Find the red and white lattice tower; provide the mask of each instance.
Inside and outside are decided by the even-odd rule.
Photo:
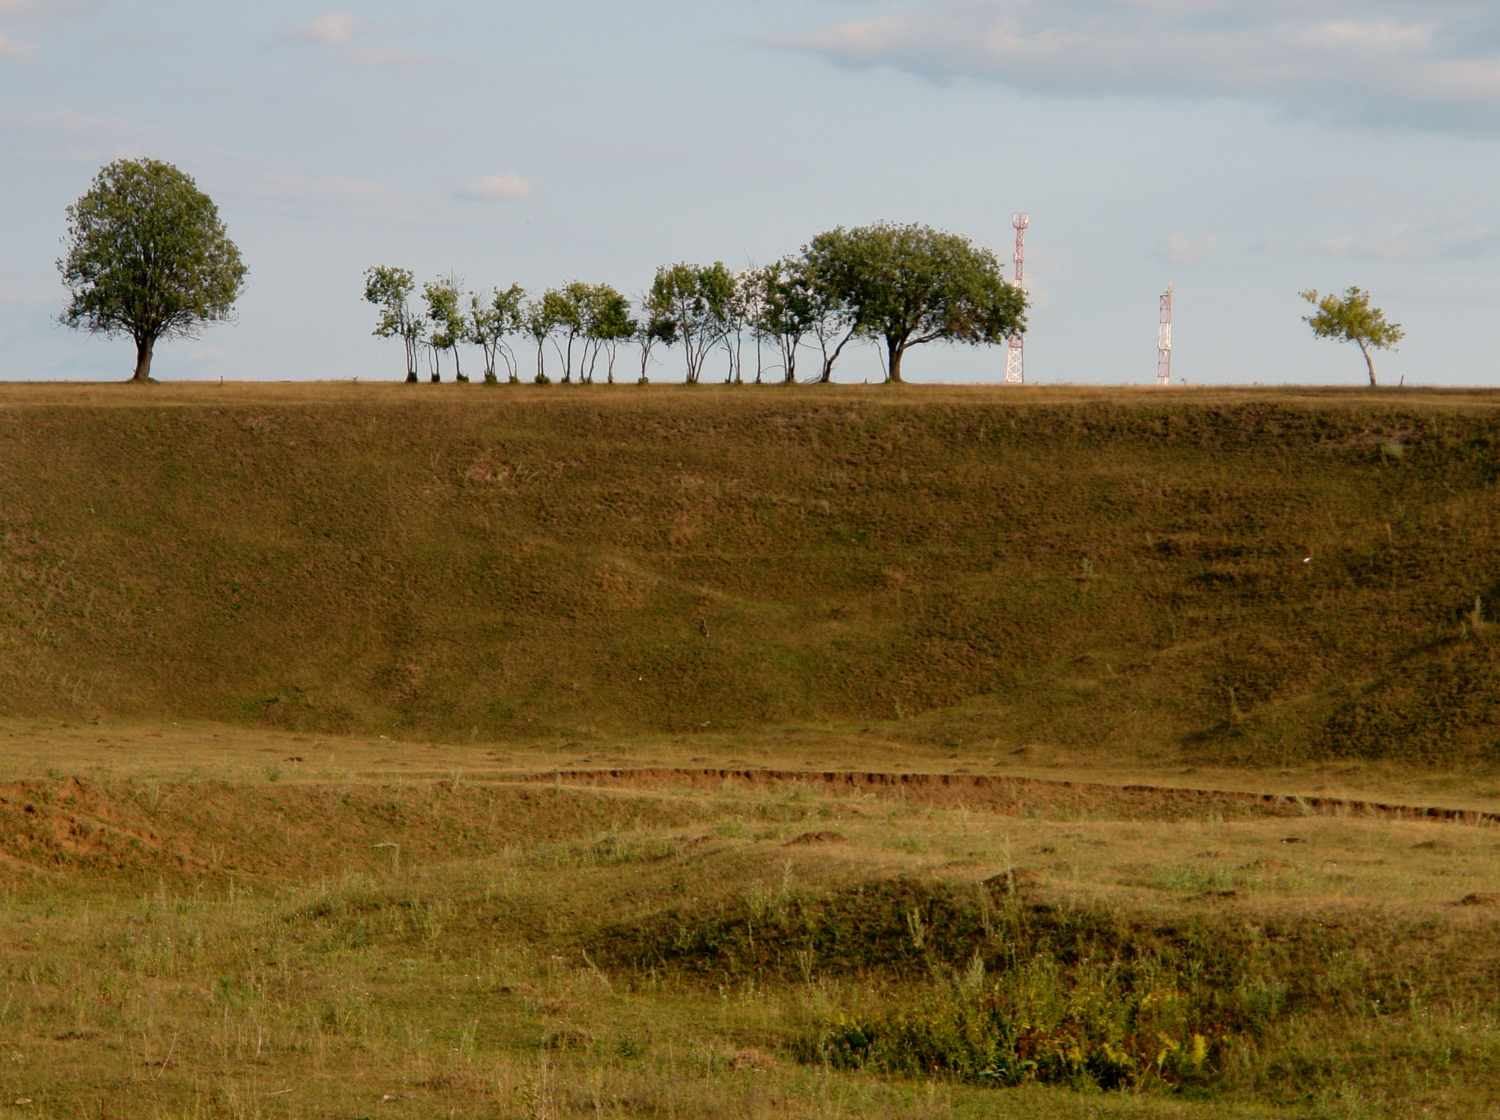
[[[1029,213],[1013,213],[1012,223],[1016,233],[1014,256],[1014,267],[1013,284],[1024,292],[1025,232],[1029,225]],[[1024,337],[1018,332],[1009,337],[1005,382],[1009,384],[1024,384]]]
[[[1172,325],[1173,286],[1170,282],[1160,299],[1158,349],[1157,384],[1162,387],[1170,384],[1172,347],[1171,333]]]

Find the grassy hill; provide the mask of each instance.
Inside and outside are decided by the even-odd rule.
[[[1495,394],[1415,391],[1195,391],[806,387],[281,386],[5,387],[0,402],[0,706],[11,716],[214,718],[294,729],[505,739],[764,729],[830,721],[965,750],[1012,751],[1049,743],[1078,752],[1175,752],[1262,765],[1343,756],[1456,764],[1500,758],[1500,675],[1488,618],[1500,581],[1495,554],[1500,436]]]

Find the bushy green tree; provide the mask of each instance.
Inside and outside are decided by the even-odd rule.
[[[409,270],[385,266],[373,266],[366,271],[365,299],[379,308],[380,316],[373,334],[378,337],[400,337],[404,343],[406,364],[406,382],[418,382],[417,365],[418,353],[427,328],[427,320],[411,310],[409,299],[414,289],[414,278]]]
[[[1025,328],[1025,293],[1005,281],[995,253],[975,246],[968,239],[924,225],[879,224],[852,229],[839,228],[816,236],[803,251],[814,289],[822,295],[827,309],[838,313],[848,332],[832,354],[833,359],[853,335],[877,340],[885,345],[888,380],[902,381],[902,360],[910,347],[937,341],[972,344],[998,344]],[[825,361],[825,378],[832,364]]]
[[[1303,319],[1312,326],[1317,337],[1357,343],[1366,361],[1370,385],[1377,385],[1371,349],[1392,349],[1405,335],[1399,324],[1386,322],[1382,310],[1370,306],[1368,293],[1356,286],[1350,286],[1342,297],[1330,293],[1321,297],[1318,291],[1310,289],[1300,293],[1302,298],[1316,307],[1318,312]]]
[[[211,199],[197,187],[193,179],[169,163],[150,159],[119,159],[100,169],[88,191],[67,210],[67,253],[56,263],[72,296],[58,320],[65,325],[110,337],[128,334],[137,345],[133,381],[149,382],[154,346],[161,338],[196,338],[202,325],[230,320],[247,271]]]
[[[612,384],[617,345],[635,334],[637,325],[631,314],[631,305],[626,297],[608,284],[588,285],[579,302],[580,315],[585,339],[587,364],[581,375],[585,381],[592,382],[598,358],[602,350],[607,356],[607,381]]]

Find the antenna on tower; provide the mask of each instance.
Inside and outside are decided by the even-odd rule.
[[[1160,297],[1157,380],[1158,386],[1166,386],[1170,384],[1172,347],[1171,332],[1172,326],[1173,284],[1169,283],[1165,291]]]
[[[1014,256],[1014,268],[1013,285],[1024,292],[1025,232],[1029,225],[1029,213],[1012,213],[1012,223],[1016,232]],[[1009,336],[1005,384],[1024,384],[1024,337],[1019,331]]]

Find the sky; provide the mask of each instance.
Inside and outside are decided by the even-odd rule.
[[[1492,338],[1500,321],[1500,5],[1491,0],[570,0],[212,4],[167,0],[0,0],[0,380],[109,380],[130,375],[133,345],[59,327],[65,211],[108,160],[149,156],[176,164],[213,198],[250,271],[236,321],[158,347],[153,373],[161,379],[400,379],[401,344],[375,338],[361,275],[371,265],[403,265],[423,280],[453,273],[476,291],[518,282],[532,292],[578,279],[640,293],[662,263],[722,261],[736,270],[785,256],[825,229],[881,221],[930,223],[1012,257],[1011,213],[1027,211],[1028,381],[1147,384],[1155,381],[1158,295],[1175,284],[1174,377],[1190,384],[1264,383],[1359,384],[1366,376],[1357,348],[1313,337],[1298,292],[1361,286],[1407,334],[1396,352],[1376,356],[1381,379],[1424,385],[1500,385]],[[926,346],[906,356],[908,381],[1001,381],[1004,349]],[[876,351],[864,346],[840,361],[835,380],[879,379]],[[666,352],[652,379],[681,379],[681,354]]]

